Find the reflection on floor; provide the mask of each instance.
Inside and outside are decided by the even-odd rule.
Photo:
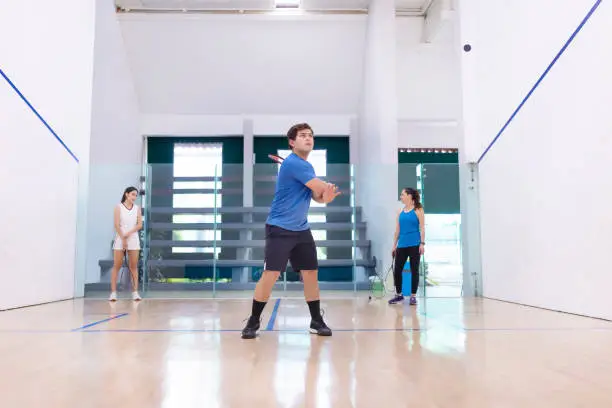
[[[417,308],[404,305],[389,306],[384,299],[370,301],[361,293],[352,298],[328,296],[321,303],[334,336],[322,339],[308,334],[308,309],[301,298],[271,298],[262,317],[262,332],[257,340],[242,341],[239,333],[250,310],[250,299],[146,299],[138,304],[125,299],[113,304],[103,300],[81,299],[0,313],[0,349],[2,353],[0,392],[3,407],[292,407],[373,407],[390,406],[486,408],[612,406],[612,354],[612,323],[484,299],[440,298],[421,299]]]
[[[461,297],[462,293],[462,288],[458,285],[442,285],[438,286],[429,286],[425,288],[425,294],[427,298],[446,297]]]
[[[250,299],[253,295],[253,291],[236,291],[218,290],[213,293],[213,291],[192,290],[188,291],[153,291],[141,292],[142,296],[149,299],[211,299],[215,298],[224,299]],[[429,286],[425,288],[425,296],[428,298],[443,297],[461,297],[462,293],[461,287],[456,285],[442,285],[438,286]],[[366,298],[370,295],[369,291],[359,291],[355,292],[340,290],[338,291],[322,291],[322,298]],[[285,291],[279,289],[274,291],[273,296],[287,298],[295,298],[300,299],[304,296],[302,291]],[[104,300],[108,298],[110,292],[101,292],[93,291],[87,293],[87,298],[91,299]],[[118,293],[118,297],[124,299],[131,299],[131,291],[127,289]],[[393,291],[392,283],[387,283],[387,294],[390,295]],[[423,290],[421,287],[418,294],[422,294]]]

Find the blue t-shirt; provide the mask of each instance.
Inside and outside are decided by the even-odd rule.
[[[275,194],[267,221],[267,224],[277,226],[287,230],[296,231],[304,231],[310,228],[307,217],[312,197],[312,192],[305,184],[316,177],[314,169],[310,163],[292,152],[282,163],[279,172],[276,184]]]

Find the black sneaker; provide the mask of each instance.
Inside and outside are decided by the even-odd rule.
[[[259,319],[252,316],[248,319],[248,321],[245,327],[242,331],[242,336],[240,336],[244,339],[254,339],[257,335],[260,328],[260,319]]]
[[[319,335],[320,336],[331,336],[332,332],[330,328],[326,325],[322,317],[318,317],[320,318],[313,319],[311,320],[310,329],[309,328],[310,333]]]

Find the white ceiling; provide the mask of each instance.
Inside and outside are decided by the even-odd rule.
[[[252,11],[270,11],[276,8],[276,0],[116,0],[116,5],[124,9],[139,10],[161,10],[218,11],[222,10],[233,11],[239,10]],[[301,0],[301,9],[312,11],[351,10],[366,10],[371,0]],[[423,14],[432,2],[432,0],[396,0],[396,7],[397,11],[410,12],[417,14]]]

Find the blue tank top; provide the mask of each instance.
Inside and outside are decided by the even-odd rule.
[[[414,209],[406,213],[403,209],[399,216],[399,235],[397,247],[399,248],[403,248],[415,246],[419,246],[421,242],[420,236],[419,221]]]

